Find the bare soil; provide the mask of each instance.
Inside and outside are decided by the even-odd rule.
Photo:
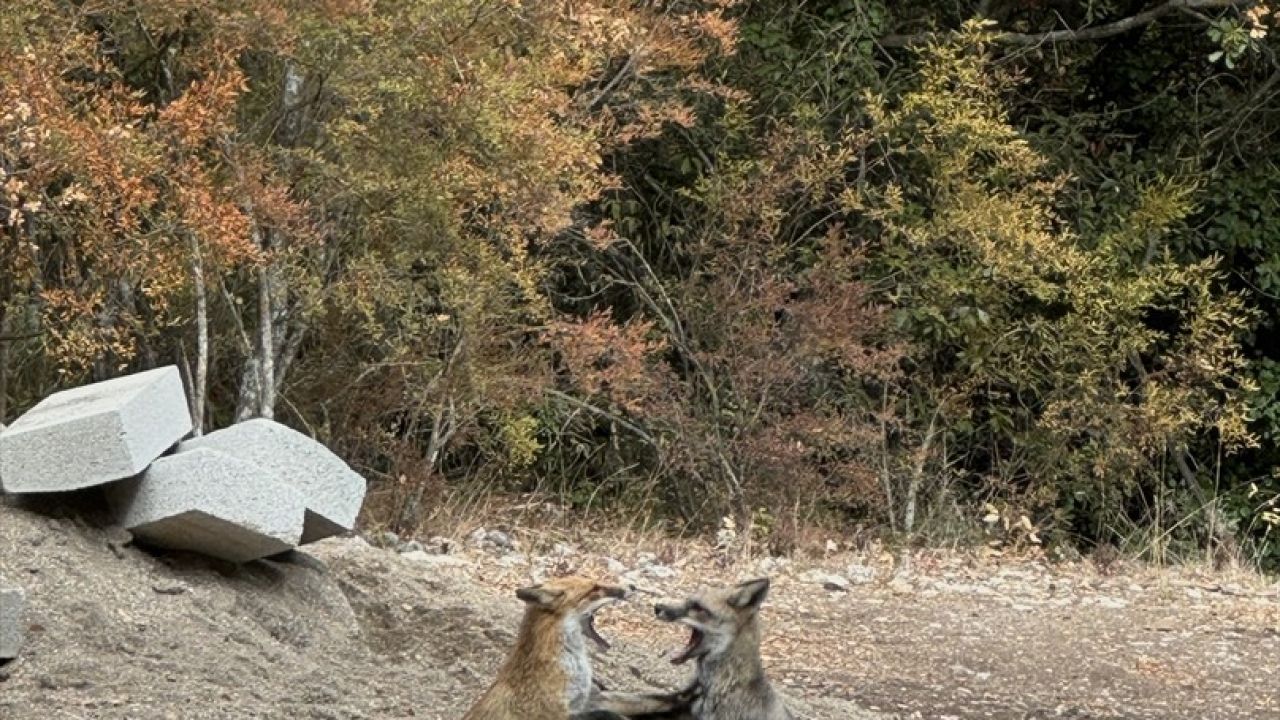
[[[766,608],[766,665],[801,717],[822,720],[913,718],[1154,718],[1185,720],[1280,718],[1280,606],[1275,586],[1254,580],[1144,570],[1104,579],[1085,566],[1051,567],[1026,562],[998,565],[958,556],[919,565],[911,581],[891,581],[873,561],[874,579],[839,593],[814,580],[810,564],[719,565],[703,550],[656,548],[664,572],[644,570],[638,547],[567,548],[506,556],[475,549],[449,555],[399,554],[355,538],[325,540],[287,558],[234,567],[191,556],[148,553],[90,521],[53,517],[0,504],[0,582],[28,590],[28,641],[22,658],[0,668],[0,716],[3,720],[273,718],[340,720],[459,717],[486,684],[511,642],[521,608],[510,590],[539,572],[628,570],[653,597],[767,570],[776,580]],[[672,686],[684,676],[664,659],[683,639],[675,629],[654,624],[645,598],[603,612],[598,624],[615,648],[598,658],[598,671],[611,687],[641,689]],[[815,564],[843,573],[853,558],[833,556]]]

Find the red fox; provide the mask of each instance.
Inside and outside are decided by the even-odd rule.
[[[792,716],[766,678],[759,650],[761,634],[758,613],[770,586],[769,579],[756,579],[723,589],[705,590],[685,600],[657,604],[654,611],[661,621],[683,623],[691,628],[688,644],[673,657],[672,662],[678,665],[694,659],[697,663],[696,682],[685,694],[692,696],[691,711],[695,720],[792,720]]]
[[[616,717],[604,710],[591,708],[592,696],[599,696],[593,685],[592,667],[586,644],[587,638],[606,649],[609,644],[596,632],[593,622],[594,614],[603,606],[626,598],[630,591],[622,587],[602,584],[582,577],[570,576],[519,589],[516,594],[526,607],[515,645],[491,686],[467,713],[462,720],[561,720]]]

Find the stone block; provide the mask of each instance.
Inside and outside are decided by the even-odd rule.
[[[25,608],[25,594],[23,590],[16,588],[0,588],[0,662],[11,660],[17,657],[21,649],[24,639],[23,615]]]
[[[305,544],[352,529],[363,502],[366,490],[366,480],[322,444],[286,426],[267,419],[253,419],[186,441],[180,445],[180,451],[199,448],[216,450],[257,465],[300,490],[305,500],[306,516],[301,542]]]
[[[136,475],[190,431],[192,423],[178,368],[169,366],[59,392],[44,399],[0,433],[0,484],[7,493],[35,493],[68,491],[98,485]]]
[[[161,547],[192,551],[235,562],[246,562],[292,549],[301,539],[305,509],[303,493],[262,466],[211,449],[194,448],[159,458],[140,476],[109,487],[107,496],[116,512],[118,523],[142,540]]]

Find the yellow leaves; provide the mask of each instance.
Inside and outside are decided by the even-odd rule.
[[[539,424],[538,419],[527,414],[502,420],[499,427],[499,437],[506,452],[508,465],[517,469],[526,468],[534,463],[543,446],[537,439]]]

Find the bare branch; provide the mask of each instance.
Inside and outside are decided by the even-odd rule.
[[[1106,24],[1078,29],[1070,29],[1040,33],[1000,32],[991,36],[992,42],[1014,45],[1035,45],[1105,39],[1152,23],[1163,16],[1175,12],[1191,13],[1198,10],[1236,8],[1242,8],[1253,4],[1256,0],[1168,0],[1162,4],[1131,16]],[[909,35],[890,35],[879,40],[880,45],[886,47],[906,47],[926,43],[941,37],[940,33],[926,32]]]

